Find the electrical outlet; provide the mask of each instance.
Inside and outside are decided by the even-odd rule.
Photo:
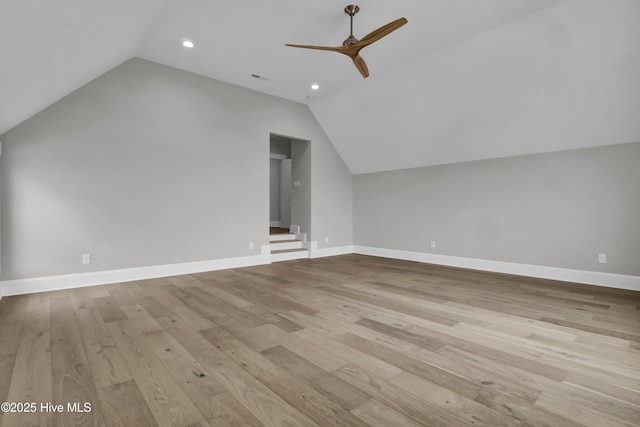
[[[249,242],[249,249],[252,250],[254,249],[254,242]]]
[[[91,263],[91,255],[89,254],[83,254],[81,260],[82,260],[82,264],[86,265]]]
[[[329,238],[327,235],[324,239],[324,243],[329,243]]]
[[[433,249],[437,248],[436,247],[436,241],[431,241],[430,243],[430,247]]]
[[[606,264],[607,263],[606,254],[601,253],[599,254],[598,255],[598,262],[604,264]]]

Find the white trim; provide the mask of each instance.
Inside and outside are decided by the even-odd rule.
[[[291,159],[284,159],[280,161],[280,216],[282,225],[280,226],[287,228],[291,225],[292,217],[292,202],[293,198],[292,183],[293,178],[292,161]]]
[[[607,287],[640,291],[640,276],[636,276],[562,268],[497,261],[442,255],[372,247],[354,246],[354,253],[382,257],[470,269],[523,276],[586,284]]]
[[[281,221],[270,221],[270,227],[281,227]]]
[[[271,251],[289,250],[294,249],[302,249],[302,242],[298,240],[292,241],[286,241],[280,240],[282,241],[270,241],[270,247]]]
[[[305,250],[305,251],[286,252],[280,253],[271,253],[271,261],[274,262],[286,261],[300,259],[305,259],[309,258],[309,252]]]
[[[317,251],[317,241],[308,241],[305,239],[303,240],[302,241],[302,246],[309,251],[309,256],[312,257],[312,254],[315,252],[313,251]]]
[[[271,245],[274,242],[278,242],[288,240],[299,240],[301,239],[296,239],[294,234],[288,233],[280,233],[278,234],[273,234],[269,235],[269,241]]]
[[[271,263],[269,245],[262,245],[260,255],[181,263],[174,264],[84,273],[3,281],[0,284],[2,288],[2,295],[7,296],[74,288],[155,278],[197,273],[202,272],[260,265]]]
[[[478,270],[586,284],[607,287],[640,291],[640,276],[635,276],[514,263],[389,249],[359,246],[345,246],[318,249],[316,241],[304,242],[304,247],[309,248],[309,258],[317,258],[350,254],[351,253]],[[260,255],[156,266],[75,274],[14,280],[0,281],[0,297],[75,288],[97,285],[197,273],[202,272],[262,265],[271,263],[270,245],[262,245]]]
[[[283,160],[288,159],[287,155],[280,154],[274,153],[270,153],[270,159]]]
[[[310,258],[319,258],[335,256],[351,254],[354,253],[354,246],[350,245],[346,246],[336,247],[323,248],[319,249],[317,247],[317,242],[313,240],[310,250]]]

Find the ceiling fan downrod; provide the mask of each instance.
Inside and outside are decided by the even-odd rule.
[[[348,38],[343,42],[343,46],[348,46],[355,43],[359,41],[353,34],[353,19],[354,15],[358,13],[360,9],[358,5],[347,5],[344,10],[350,17],[350,34]]]

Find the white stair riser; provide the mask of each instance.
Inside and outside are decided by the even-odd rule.
[[[290,240],[294,240],[295,238],[295,234],[272,234],[269,236],[269,240],[271,241]]]
[[[300,241],[296,241],[292,242],[270,243],[270,247],[271,251],[280,250],[294,249],[298,249],[302,248],[302,242]]]
[[[271,254],[271,261],[274,262],[285,261],[299,259],[304,259],[309,257],[309,251],[297,251],[295,252],[290,252],[274,254]]]

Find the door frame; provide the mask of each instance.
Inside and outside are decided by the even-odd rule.
[[[292,199],[293,195],[292,191],[293,187],[292,170],[292,159],[287,158],[280,161],[281,169],[281,176],[280,208],[280,217],[281,227],[289,229],[291,225],[292,217]],[[287,182],[285,173],[287,162],[288,164],[288,182]]]
[[[270,159],[276,160],[280,161],[280,172],[281,170],[280,179],[280,199],[279,203],[280,209],[280,219],[275,222],[270,222],[270,226],[278,227],[282,227],[282,208],[283,204],[282,183],[282,161],[288,158],[286,155],[274,153],[270,153]],[[270,202],[271,204],[271,199]]]

